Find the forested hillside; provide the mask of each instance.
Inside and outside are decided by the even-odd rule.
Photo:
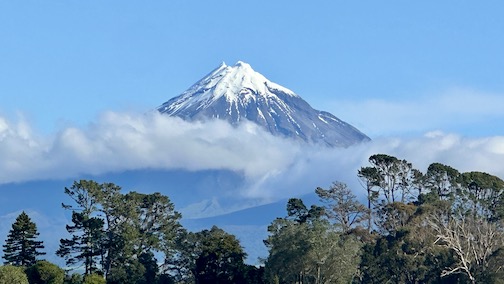
[[[291,198],[287,203],[285,216],[273,220],[268,228],[269,237],[264,242],[270,253],[259,267],[244,264],[246,254],[237,238],[217,227],[191,233],[180,224],[181,217],[168,197],[158,193],[146,194],[135,192],[124,192],[118,185],[87,180],[78,181],[63,190],[68,197],[61,206],[72,215],[71,223],[66,226],[69,238],[60,239],[60,248],[55,252],[45,252],[43,243],[37,240],[38,234],[36,225],[24,211],[14,223],[4,246],[4,266],[0,266],[0,283],[348,283],[504,283],[504,234],[503,230],[504,206],[504,180],[484,172],[461,172],[447,165],[432,163],[423,173],[407,161],[383,153],[369,157],[369,164],[360,168],[356,174],[361,182],[362,188],[350,188],[344,183],[336,181],[328,188],[316,187],[315,192],[320,199],[319,203],[307,206],[300,198]],[[66,267],[60,267],[41,259],[47,253],[55,253],[66,261]],[[365,194],[365,202],[360,202],[356,195],[359,191]]]

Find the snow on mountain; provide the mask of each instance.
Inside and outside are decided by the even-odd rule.
[[[311,143],[318,143],[330,146],[341,146],[345,147],[355,143],[370,140],[367,136],[349,124],[341,120],[330,113],[313,109],[309,104],[291,90],[270,81],[258,72],[254,71],[249,64],[239,61],[233,66],[228,66],[224,63],[210,73],[179,96],[173,98],[158,107],[159,112],[173,116],[177,116],[187,120],[205,120],[211,118],[223,119],[233,124],[237,124],[241,121],[246,120],[252,121],[262,126],[273,135],[288,137]]]

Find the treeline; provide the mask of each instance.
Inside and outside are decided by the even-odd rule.
[[[275,219],[269,228],[270,236],[265,242],[269,249],[269,255],[265,262],[266,279],[270,283],[504,283],[504,235],[503,228],[504,206],[504,182],[498,177],[482,172],[471,172],[461,173],[452,167],[438,163],[431,164],[425,173],[413,168],[411,163],[389,155],[380,154],[369,157],[370,165],[360,169],[357,174],[365,191],[366,201],[363,205],[344,183],[335,182],[329,189],[317,188],[316,192],[324,206],[313,205],[308,209],[300,199],[290,199],[287,205],[287,217]]]
[[[63,209],[71,211],[71,223],[65,226],[71,238],[61,239],[56,255],[64,259],[66,263],[64,269],[50,262],[36,259],[44,254],[42,241],[37,241],[38,233],[35,225],[24,211],[15,221],[4,246],[4,266],[0,267],[0,283],[67,283],[71,284],[110,283],[118,284],[137,283],[153,284],[160,283],[257,283],[262,280],[261,269],[244,264],[246,255],[238,240],[233,236],[216,227],[195,233],[186,231],[180,224],[181,215],[175,209],[168,197],[159,193],[145,194],[134,192],[122,193],[121,187],[111,183],[99,183],[89,180],[82,180],[63,190],[72,202],[62,204]]]
[[[4,246],[5,265],[0,267],[0,283],[236,283],[500,283],[504,283],[504,181],[497,177],[483,172],[461,173],[452,167],[437,163],[431,164],[425,173],[413,168],[411,163],[388,155],[379,154],[369,157],[369,165],[361,168],[357,174],[363,188],[361,202],[345,183],[335,182],[327,189],[319,188],[315,190],[321,202],[307,207],[300,198],[291,198],[288,202],[286,216],[274,220],[268,228],[269,236],[264,242],[270,252],[259,267],[244,264],[245,253],[236,237],[216,227],[198,232],[188,232],[179,222],[181,217],[167,196],[160,194],[124,193],[116,184],[82,180],[64,190],[72,202],[62,206],[72,214],[71,223],[65,226],[71,238],[60,240],[60,246],[56,253],[66,261],[65,269],[38,258],[44,255],[42,242],[37,241],[38,234],[36,226],[24,212],[15,220]]]

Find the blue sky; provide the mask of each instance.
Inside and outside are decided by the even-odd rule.
[[[200,170],[226,169],[243,173],[252,185],[242,193],[246,196],[272,197],[258,189],[269,183],[277,187],[294,170],[306,177],[313,167],[318,178],[322,175],[313,156],[322,159],[319,164],[332,168],[332,160],[338,160],[342,178],[364,164],[371,153],[384,152],[405,158],[419,165],[421,170],[433,162],[444,162],[462,170],[483,170],[504,177],[504,168],[498,160],[504,156],[503,129],[504,83],[502,72],[504,65],[504,19],[500,13],[504,5],[496,0],[475,4],[464,1],[426,1],[411,3],[399,1],[367,1],[363,2],[323,1],[308,4],[300,1],[255,1],[251,3],[219,1],[151,1],[147,3],[132,1],[53,1],[35,2],[1,1],[0,9],[0,184],[52,178],[75,178],[82,174],[99,174],[149,168]],[[292,146],[271,137],[257,139],[254,127],[244,127],[234,130],[220,123],[193,125],[145,114],[169,99],[181,93],[224,61],[231,65],[239,60],[245,61],[269,79],[294,91],[318,109],[329,111],[358,128],[373,139],[373,143],[361,149],[321,154]],[[326,171],[324,181],[334,180],[334,172]]]
[[[146,111],[179,94],[223,61],[232,64],[239,60],[246,61],[271,80],[292,89],[317,108],[327,110],[356,125],[371,136],[416,134],[435,129],[471,136],[483,136],[501,134],[499,129],[483,126],[481,122],[503,120],[499,110],[488,113],[487,108],[496,105],[491,101],[503,93],[502,68],[504,64],[504,20],[500,13],[504,4],[494,0],[476,4],[466,1],[423,1],[406,3],[402,1],[368,1],[351,3],[340,1],[319,1],[309,4],[304,1],[255,1],[251,3],[235,1],[151,1],[144,3],[133,1],[51,1],[35,2],[1,1],[0,6],[0,115],[16,121],[20,112],[38,132],[51,133],[69,125],[87,125],[103,111]],[[408,127],[394,128],[394,108],[411,107],[411,103],[423,109],[409,109],[416,123]],[[460,109],[443,116],[440,109],[430,113],[438,98],[459,100]],[[483,95],[488,104],[464,105],[464,97],[458,98],[457,91],[473,94],[471,98]],[[452,121],[464,117],[465,109],[471,109],[471,120],[464,119],[458,123]],[[373,112],[391,119],[379,124]],[[409,121],[401,112],[400,120]],[[435,122],[424,122],[418,116]]]
[[[227,194],[250,200],[267,202],[310,192],[317,186],[327,186],[336,179],[359,189],[355,174],[371,154],[384,153],[407,159],[423,172],[431,162],[442,162],[464,171],[480,170],[504,178],[504,75],[504,3],[500,1],[311,1],[100,1],[62,1],[0,1],[0,190],[16,188],[12,182],[33,182],[20,185],[26,193],[36,187],[37,180],[70,180],[86,176],[146,169],[199,171],[223,169],[242,173],[245,186]],[[371,143],[343,149],[304,148],[264,133],[254,125],[245,124],[235,129],[222,122],[194,124],[146,113],[185,90],[224,61],[230,65],[243,60],[271,80],[296,92],[315,108],[328,111],[357,127],[373,139]],[[4,194],[0,214],[0,241],[19,210],[28,210],[44,227],[53,248],[66,220],[53,206],[63,198],[63,193],[36,207],[40,194],[17,196]]]

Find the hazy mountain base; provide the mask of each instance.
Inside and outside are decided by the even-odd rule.
[[[190,231],[199,231],[215,225],[234,235],[239,239],[247,254],[247,264],[258,264],[258,258],[263,258],[267,256],[267,250],[262,241],[267,238],[267,227],[275,217],[284,217],[286,199],[260,205],[259,201],[242,198],[231,193],[246,183],[241,175],[230,171],[220,170],[199,171],[195,172],[180,170],[154,170],[150,169],[107,174],[96,176],[84,175],[75,179],[92,179],[98,182],[112,182],[122,187],[124,191],[136,191],[144,193],[160,192],[168,196],[175,205],[175,209],[183,213],[182,225]],[[44,241],[47,259],[63,267],[64,261],[53,253],[58,249],[60,239],[68,236],[64,226],[70,222],[70,213],[63,210],[61,203],[69,202],[64,192],[64,188],[72,185],[74,179],[46,180],[18,183],[0,184],[0,190],[2,197],[0,201],[0,240],[6,239],[10,226],[22,210],[26,211],[37,225],[40,233],[40,240]],[[213,208],[202,208],[200,204],[214,204]],[[315,194],[311,194],[302,198],[309,201]]]

